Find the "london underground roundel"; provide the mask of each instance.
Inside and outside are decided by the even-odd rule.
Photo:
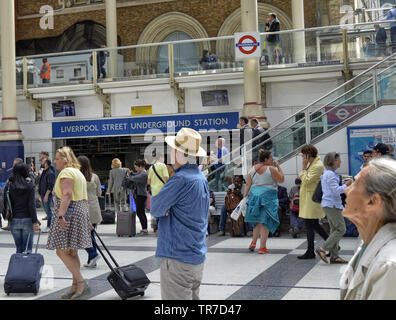
[[[247,58],[259,58],[260,56],[261,50],[259,50],[260,46],[260,34],[252,32],[253,33],[235,33],[235,55],[237,60]]]

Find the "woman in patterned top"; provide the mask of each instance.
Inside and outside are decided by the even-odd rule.
[[[90,231],[90,221],[88,207],[87,185],[86,180],[80,170],[80,165],[72,150],[67,146],[57,150],[55,160],[56,168],[61,171],[57,178],[55,186],[55,217],[51,223],[47,245],[47,249],[55,250],[58,256],[72,274],[73,280],[71,289],[65,294],[60,297],[63,299],[69,299],[76,300],[90,295],[91,291],[80,272],[80,261],[78,255],[78,250],[92,247]]]

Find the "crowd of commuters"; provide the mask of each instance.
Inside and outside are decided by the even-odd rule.
[[[396,240],[396,218],[393,209],[396,205],[396,167],[389,146],[379,143],[371,149],[363,152],[361,172],[355,177],[342,177],[337,171],[341,165],[341,155],[335,152],[327,153],[322,163],[316,146],[306,145],[301,148],[302,169],[289,193],[280,184],[284,182],[285,176],[279,164],[273,158],[272,151],[261,148],[246,177],[236,176],[228,187],[225,203],[221,210],[218,235],[223,236],[229,231],[230,215],[239,202],[246,198],[246,210],[241,217],[245,229],[238,235],[245,236],[250,232],[252,237],[248,250],[254,252],[259,244],[257,252],[261,254],[271,254],[267,242],[269,236],[279,236],[281,220],[286,211],[290,214],[290,233],[294,238],[306,228],[307,250],[299,259],[313,259],[317,256],[326,263],[345,264],[349,262],[340,256],[340,241],[346,232],[345,217],[355,224],[363,242],[349,264],[342,278],[341,299],[395,298],[392,287],[388,286],[387,281],[396,280],[396,270],[392,264],[386,264],[386,274],[382,273],[383,263],[395,260],[393,247]],[[142,229],[140,237],[149,233],[146,211],[148,194],[152,195],[150,212],[158,232],[156,256],[161,259],[160,275],[161,281],[161,295],[163,299],[198,299],[206,257],[210,215],[216,212],[215,196],[200,168],[191,158],[207,157],[207,153],[201,146],[201,135],[193,129],[182,128],[175,137],[167,137],[166,141],[171,151],[169,160],[173,165],[174,171],[169,170],[162,157],[153,152],[153,160],[150,166],[144,159],[135,160],[133,170],[122,166],[118,157],[112,160],[107,194],[113,194],[115,211],[123,211],[122,205],[127,205],[127,193],[132,192]],[[49,230],[46,248],[54,251],[72,275],[72,286],[60,298],[77,300],[90,296],[91,290],[81,273],[78,250],[85,249],[88,255],[88,260],[84,267],[95,268],[100,257],[96,249],[94,230],[102,220],[99,198],[102,194],[101,183],[98,176],[93,172],[89,159],[82,155],[77,158],[68,146],[55,151],[55,169],[47,152],[40,153],[41,167],[37,177],[32,176],[27,165],[20,159],[15,159],[11,175],[4,188],[3,213],[14,240],[17,252],[31,253],[34,231],[40,230],[40,223],[37,218],[35,197],[36,187],[46,216]],[[243,135],[250,131],[253,138],[257,123],[249,127],[247,119],[242,117],[240,122]],[[218,159],[224,156],[224,139],[217,139]],[[315,248],[315,231],[323,238],[323,243]],[[357,287],[349,282],[356,277],[362,277],[363,283]],[[326,217],[329,227],[328,234],[319,221]],[[315,194],[320,185],[321,192],[320,202],[315,199]],[[125,189],[125,178],[134,185],[129,190]],[[377,282],[386,288],[379,290],[372,285]],[[362,276],[362,266],[368,267],[370,271]]]

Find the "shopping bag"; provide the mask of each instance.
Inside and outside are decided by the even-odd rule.
[[[238,220],[241,214],[242,214],[244,217],[246,213],[247,201],[248,198],[246,197],[241,200],[241,201],[231,214],[231,218],[236,221]]]
[[[131,212],[136,212],[136,206],[135,201],[133,195],[134,194],[129,194],[129,208]]]

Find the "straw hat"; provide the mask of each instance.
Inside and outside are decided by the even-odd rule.
[[[171,147],[179,151],[187,154],[191,156],[202,157],[207,157],[207,153],[200,145],[202,139],[200,133],[192,129],[188,128],[182,128],[177,134],[176,136],[169,136],[165,138],[166,143]]]

